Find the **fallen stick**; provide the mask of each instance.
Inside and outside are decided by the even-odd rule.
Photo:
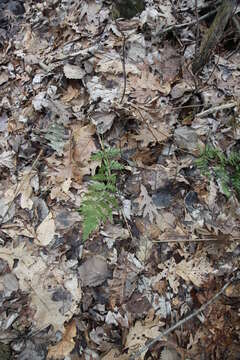
[[[228,102],[230,103],[223,104],[218,106],[212,107],[199,113],[194,116],[197,118],[201,118],[206,116],[207,115],[211,114],[216,111],[227,109],[237,106],[237,102]]]
[[[197,20],[193,20],[193,21],[181,24],[178,24],[172,25],[160,31],[155,35],[158,36],[171,31],[177,29],[185,28],[186,27],[195,25],[197,22]],[[203,16],[198,18],[198,20],[199,22],[207,18],[216,13],[216,10],[213,10],[208,13],[204,15]]]
[[[203,311],[219,297],[233,281],[234,280],[233,278],[227,282],[221,289],[221,290],[214,295],[211,299],[204,304],[197,310],[196,310],[192,313],[183,319],[178,322],[151,341],[146,345],[144,346],[138,351],[134,354],[130,356],[129,360],[136,360],[142,353],[146,351],[157,342],[161,340],[162,340],[162,338],[181,326],[188,321],[195,317]]]
[[[201,45],[200,52],[193,62],[192,66],[192,70],[195,74],[199,72],[204,66],[207,62],[212,52],[221,39],[224,32],[226,26],[233,12],[236,5],[236,0],[223,0],[221,4],[218,9],[217,14],[212,24],[207,32],[207,34],[204,38]]]

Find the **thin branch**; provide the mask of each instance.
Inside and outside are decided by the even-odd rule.
[[[203,112],[196,114],[195,117],[200,118],[201,118],[207,115],[211,114],[216,111],[227,109],[237,106],[237,102],[228,102],[230,103],[223,104],[218,106],[212,107],[208,109],[203,111]]]
[[[123,38],[122,52],[122,56],[121,58],[122,62],[123,72],[124,83],[123,90],[120,102],[120,104],[122,103],[125,95],[126,89],[127,80],[126,69],[126,38],[124,33],[121,29],[116,20],[115,23],[118,30],[121,34]]]
[[[185,237],[186,238],[182,237],[184,238],[168,238],[157,240],[152,240],[153,243],[166,243],[175,242],[179,243],[184,242],[204,242],[211,241],[220,242],[224,240],[212,237],[199,238],[193,239]],[[227,241],[239,241],[240,239],[239,237],[232,237],[226,240]]]
[[[195,25],[197,22],[197,20],[193,20],[193,21],[186,23],[180,24],[176,24],[168,27],[160,31],[155,35],[158,36],[171,31],[176,29],[180,29],[186,27]],[[208,13],[204,15],[203,16],[198,18],[198,22],[199,22],[207,18],[216,13],[216,10],[213,10]]]
[[[71,53],[67,55],[57,58],[54,59],[50,62],[53,63],[60,61],[66,60],[70,58],[74,58],[75,57],[80,56],[84,57],[80,60],[83,61],[84,61],[94,56],[95,52],[99,50],[99,45],[97,44],[85,49],[82,49],[74,53]]]
[[[130,356],[129,360],[134,360],[138,358],[142,353],[146,351],[157,342],[161,340],[170,333],[184,324],[201,313],[203,311],[217,299],[226,289],[233,281],[234,280],[233,278],[227,282],[221,289],[221,290],[214,295],[211,299],[204,304],[197,310],[196,310],[192,313],[183,319],[178,322],[151,341],[146,345],[144,346],[137,352],[131,356]]]
[[[123,44],[122,61],[123,70],[124,84],[122,96],[120,102],[121,103],[122,103],[125,95],[126,90],[127,78],[126,72],[125,57],[126,57],[125,50],[126,39],[124,33],[122,33],[123,35]]]
[[[199,44],[200,30],[199,23],[198,6],[198,0],[195,0],[195,8],[196,24],[196,36],[195,53],[195,57],[197,57],[199,52]]]

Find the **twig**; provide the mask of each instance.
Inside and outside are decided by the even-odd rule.
[[[19,186],[17,185],[13,198],[8,206],[8,207],[2,218],[0,222],[0,226],[2,224],[9,211],[13,204],[15,199],[18,195],[20,192],[22,188],[24,183],[29,175],[30,175],[32,171],[35,167],[41,156],[43,152],[43,150],[41,149],[37,157],[33,163],[30,170],[29,170],[27,174],[25,174],[25,175],[20,182]]]
[[[237,102],[232,102],[224,104],[218,106],[212,107],[202,112],[195,115],[195,117],[200,118],[201,118],[212,113],[216,111],[227,109],[237,106]]]
[[[124,85],[122,95],[120,102],[121,103],[122,103],[126,92],[126,88],[127,80],[126,72],[125,57],[126,56],[125,53],[125,49],[126,39],[124,33],[123,34],[123,44],[122,59],[123,73],[124,81]]]
[[[158,36],[171,31],[173,30],[182,28],[194,25],[197,23],[197,20],[193,20],[193,21],[187,23],[179,24],[172,25],[162,30],[157,33],[156,32],[156,36]],[[216,10],[213,10],[208,13],[204,15],[203,16],[198,18],[198,22],[199,22],[209,17],[215,13],[216,13]]]
[[[199,55],[195,58],[192,65],[192,69],[193,73],[197,74],[204,66],[207,62],[212,52],[215,48],[219,42],[224,32],[226,26],[233,12],[236,0],[222,0],[221,4],[218,8],[217,13],[209,29],[203,39],[202,42]]]
[[[95,55],[93,54],[99,49],[99,45],[97,44],[98,45],[94,45],[88,48],[79,50],[78,52],[72,53],[69,54],[52,60],[51,63],[55,63],[56,62],[61,61],[78,56],[82,56],[84,58],[80,60],[82,61],[86,60],[89,58]]]
[[[177,243],[186,242],[199,242],[212,241],[219,242],[223,240],[221,239],[208,237],[204,238],[199,238],[193,239],[185,237],[186,238],[182,237],[184,238],[168,238],[157,240],[152,240],[153,243],[162,243],[179,242]],[[240,240],[240,237],[231,237],[231,238],[226,241],[236,241]]]
[[[122,60],[123,73],[124,83],[123,90],[120,102],[120,104],[122,103],[126,92],[127,77],[126,72],[126,65],[125,61],[126,55],[126,47],[125,49],[126,42],[126,38],[124,33],[120,28],[118,25],[117,21],[115,21],[116,26],[118,30],[121,34],[123,38],[122,52],[122,56],[121,60]]]
[[[200,32],[199,24],[198,7],[198,0],[195,0],[195,9],[196,23],[197,27],[196,25],[196,36],[195,53],[195,57],[197,57],[199,52],[199,47],[198,49],[199,44],[199,40]]]
[[[190,320],[195,317],[203,311],[217,299],[226,289],[233,281],[234,280],[233,278],[227,282],[221,289],[220,291],[216,293],[213,297],[199,308],[189,315],[183,319],[178,322],[151,341],[146,345],[143,346],[139,351],[134,354],[130,356],[129,360],[134,360],[138,358],[142,353],[146,351],[157,342],[161,340],[165,336],[172,332]]]

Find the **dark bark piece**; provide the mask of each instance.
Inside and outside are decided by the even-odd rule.
[[[112,14],[114,19],[120,18],[129,19],[130,19],[135,16],[142,12],[145,8],[145,5],[144,0],[116,0],[113,6],[113,10]]]
[[[228,22],[230,17],[233,13],[234,9],[236,5],[236,0],[223,0],[218,10],[215,18],[206,35],[203,40],[201,45],[200,52],[193,62],[192,66],[192,70],[195,74],[199,72],[207,62],[212,52],[221,39],[225,28]]]

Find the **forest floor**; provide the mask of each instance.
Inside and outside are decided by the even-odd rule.
[[[229,22],[222,39],[212,53],[206,65],[195,75],[192,71],[192,64],[199,52],[201,40],[213,21],[217,7],[215,1],[197,0],[197,12],[193,1],[148,0],[144,6],[138,1],[140,12],[135,16],[111,1],[73,0],[25,1],[0,1],[0,220],[0,359],[41,360],[45,359],[88,360],[160,359],[165,360],[191,359],[198,360],[219,359],[236,360],[240,358],[240,323],[239,316],[240,294],[239,274],[240,234],[240,90],[239,7]],[[83,241],[83,215],[79,212],[93,177],[101,171],[101,162],[92,159],[93,153],[119,148],[118,162],[123,168],[116,171],[117,201],[120,207],[113,210],[112,221],[105,221]]]

